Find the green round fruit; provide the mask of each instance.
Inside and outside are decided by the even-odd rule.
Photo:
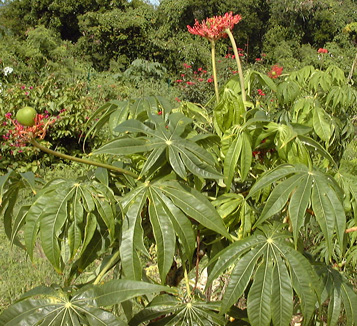
[[[16,115],[16,119],[21,125],[28,126],[32,126],[35,124],[35,120],[37,113],[35,109],[31,107],[27,106],[18,111]]]

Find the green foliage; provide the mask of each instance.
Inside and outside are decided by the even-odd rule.
[[[140,1],[107,3],[99,10],[100,2],[87,3],[68,1],[61,9],[58,2],[52,2],[52,10],[61,13],[56,20],[40,1],[26,20],[31,24],[39,9],[45,10],[43,25],[27,31],[26,42],[17,40],[13,51],[5,42],[1,42],[5,54],[1,76],[1,113],[14,113],[27,104],[41,113],[59,117],[41,144],[67,150],[76,156],[58,156],[101,168],[80,168],[78,164],[62,173],[58,167],[41,179],[39,168],[34,175],[22,166],[16,171],[8,169],[12,157],[9,141],[2,146],[4,174],[0,178],[0,212],[9,242],[23,249],[33,261],[38,247],[61,280],[58,285],[35,287],[0,314],[0,323],[6,325],[177,325],[249,325],[254,326],[287,325],[300,314],[305,326],[325,323],[334,326],[343,320],[347,326],[355,325],[357,295],[355,291],[357,200],[355,158],[355,114],[357,93],[353,84],[353,71],[347,63],[353,55],[351,37],[338,31],[347,25],[348,18],[335,1],[249,1],[244,5],[230,0],[223,3],[166,0],[156,9]],[[186,25],[213,13],[227,10],[227,6],[244,12],[240,42],[253,41],[240,52],[246,69],[253,54],[260,56],[240,80],[233,69],[231,54],[222,59],[219,95],[211,100],[210,75],[204,68],[209,61],[207,41],[185,33]],[[76,43],[71,45],[58,38],[63,29],[76,30],[61,21],[67,10],[78,10],[78,31],[83,32]],[[24,79],[26,73],[43,67],[54,73],[47,78]],[[172,89],[166,82],[168,66],[172,79],[183,62],[185,71]],[[71,146],[81,138],[90,153],[85,160],[78,158],[79,146]],[[28,150],[29,168],[35,157],[41,166],[53,162]],[[4,140],[10,141],[7,118],[1,126]],[[88,60],[78,59],[78,69],[69,63],[74,55],[88,56]],[[164,90],[160,96],[150,96],[150,90],[157,86]],[[220,54],[230,53],[223,41],[217,48]],[[339,57],[346,47],[346,60],[338,66]],[[265,56],[261,52],[260,33],[264,35]],[[163,96],[170,91],[171,99],[178,94],[179,103]],[[51,152],[32,140],[34,147]],[[312,47],[325,46],[329,48],[318,51]],[[277,62],[284,67],[266,67]],[[13,1],[15,10],[21,1]],[[134,98],[140,92],[147,96]],[[348,9],[355,6],[348,0]]]

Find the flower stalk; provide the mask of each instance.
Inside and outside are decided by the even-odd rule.
[[[215,45],[215,41],[213,40],[211,40],[211,56],[212,64],[213,76],[214,86],[216,98],[217,105],[219,102],[219,93],[217,75],[216,62],[215,55],[216,57]]]
[[[230,29],[228,27],[225,31],[227,34],[231,42],[238,70],[239,77],[241,88],[241,90],[242,100],[245,107],[246,98],[246,95],[244,81],[244,77],[241,63],[240,58],[235,40],[233,35]]]

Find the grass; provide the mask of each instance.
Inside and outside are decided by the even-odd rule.
[[[34,258],[32,263],[25,251],[20,248],[11,245],[4,232],[4,228],[2,222],[0,224],[0,313],[7,307],[18,299],[27,291],[39,285],[48,285],[60,282],[60,276],[56,274],[51,266],[39,249],[35,249]]]

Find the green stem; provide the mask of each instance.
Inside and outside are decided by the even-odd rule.
[[[225,30],[228,35],[232,45],[233,50],[235,57],[236,63],[238,68],[238,72],[240,81],[242,98],[244,106],[245,106],[246,99],[246,95],[244,83],[244,79],[243,72],[240,59],[238,52],[236,43],[232,33],[230,29],[227,29]]]
[[[219,93],[217,77],[216,61],[215,56],[216,56],[215,45],[215,41],[213,40],[211,40],[211,54],[212,66],[213,74],[214,84],[216,99],[217,105],[219,102]]]
[[[356,55],[352,65],[347,79],[347,83],[350,83],[352,80],[353,75],[357,62],[357,52]]]
[[[47,153],[61,158],[86,164],[104,168],[123,174],[125,174],[136,178],[140,177],[138,175],[130,171],[111,165],[93,161],[64,154],[50,149],[38,143],[35,139],[31,139],[30,142],[31,144],[42,151]]]
[[[186,264],[183,264],[184,270],[184,275],[186,286],[187,294],[191,299],[191,293],[189,281],[187,269],[185,265]]]
[[[113,255],[109,261],[105,266],[101,272],[98,275],[93,283],[94,285],[98,284],[109,269],[113,266],[115,262],[118,258],[120,254],[119,249],[117,252],[113,254]]]

